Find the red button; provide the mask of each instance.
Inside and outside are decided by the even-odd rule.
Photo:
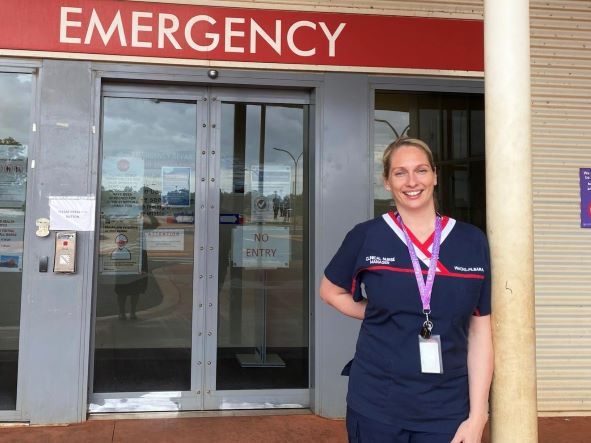
[[[68,241],[63,241],[63,246],[67,246],[68,245]]]

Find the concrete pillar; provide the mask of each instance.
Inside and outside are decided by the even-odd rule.
[[[532,192],[530,58],[529,0],[484,0],[485,32],[485,101],[486,147],[487,228],[491,248],[493,304],[493,331],[495,351],[495,369],[491,399],[491,430],[493,443],[537,443],[537,420],[533,252],[533,215]]]

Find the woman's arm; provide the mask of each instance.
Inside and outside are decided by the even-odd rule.
[[[468,368],[470,411],[468,419],[461,424],[454,438],[451,443],[481,443],[483,430],[488,418],[488,399],[493,370],[493,350],[491,326],[491,317],[489,315],[480,317],[474,315],[471,319],[468,342]]]
[[[320,296],[322,300],[344,314],[351,317],[359,319],[363,319],[365,315],[365,310],[367,302],[363,300],[359,302],[355,302],[350,292],[334,284],[324,276],[323,276],[320,287]]]

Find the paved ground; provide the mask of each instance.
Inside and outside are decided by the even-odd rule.
[[[296,415],[270,416],[244,416],[149,419],[95,420],[80,424],[65,426],[12,426],[0,427],[0,443],[150,443],[216,443],[220,442],[261,443],[298,443],[302,442],[341,443],[346,442],[345,422],[338,420],[328,420],[312,415]],[[541,418],[539,428],[539,443],[591,443],[591,417],[574,417],[572,418]]]

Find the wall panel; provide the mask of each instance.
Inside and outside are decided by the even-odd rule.
[[[591,248],[591,230],[580,228],[579,167],[591,167],[591,43],[591,3],[587,1],[546,1],[532,0],[530,4],[531,16],[532,121],[533,153],[536,318],[538,393],[538,408],[541,414],[566,413],[591,413],[591,256],[588,252]]]
[[[323,11],[395,15],[412,15],[429,17],[447,17],[477,19],[482,19],[483,9],[483,0],[441,0],[419,1],[391,0],[327,0],[323,1],[313,0],[255,0],[247,1],[203,0],[133,0],[137,1],[153,1],[157,2],[191,4],[220,6],[277,9]]]

